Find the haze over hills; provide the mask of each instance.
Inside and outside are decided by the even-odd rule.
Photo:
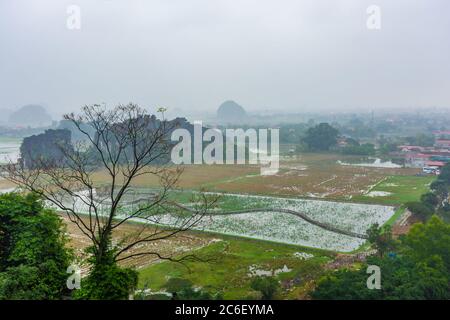
[[[11,113],[8,118],[8,126],[31,127],[41,127],[50,126],[52,123],[52,118],[43,106],[39,105],[32,104],[26,105]]]
[[[242,106],[231,100],[228,100],[220,105],[217,111],[217,120],[221,123],[242,123],[247,120],[248,116],[245,110]]]
[[[142,1],[132,5],[127,1],[82,1],[84,16],[81,30],[67,30],[65,23],[65,1],[43,0],[31,5],[28,1],[11,1],[14,5],[1,1],[0,12],[2,48],[0,58],[4,65],[0,77],[1,91],[0,106],[25,105],[29,101],[46,101],[51,112],[60,113],[76,111],[83,105],[104,102],[109,106],[132,101],[143,106],[163,105],[172,108],[194,109],[215,113],[218,104],[228,98],[234,98],[249,111],[256,112],[269,106],[275,111],[295,112],[299,110],[308,112],[344,110],[378,109],[388,107],[449,106],[450,42],[449,0],[417,1],[421,4],[413,7],[408,0],[393,1],[381,0],[376,3],[383,9],[381,30],[368,30],[366,26],[368,1],[290,1],[285,6],[273,1],[247,1],[243,3],[224,1],[197,1],[175,5],[166,1]],[[93,57],[78,53],[77,47],[87,47],[98,54]],[[36,52],[39,62],[29,56],[28,52]],[[104,38],[110,31],[114,38]]]

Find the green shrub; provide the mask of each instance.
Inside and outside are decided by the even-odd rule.
[[[263,301],[264,300],[269,300],[273,299],[275,295],[279,288],[279,284],[277,280],[275,278],[271,277],[257,277],[252,280],[250,285],[253,290],[258,291],[261,293]]]

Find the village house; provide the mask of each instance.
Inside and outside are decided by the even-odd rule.
[[[435,142],[435,147],[437,148],[450,149],[450,139],[437,139]]]
[[[405,154],[405,166],[410,167],[417,168],[421,168],[425,167],[427,162],[431,160],[431,155],[429,154],[415,153],[409,153]]]

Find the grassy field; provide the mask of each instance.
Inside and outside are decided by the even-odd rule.
[[[366,194],[353,197],[352,200],[359,202],[377,203],[381,204],[400,205],[407,202],[420,200],[420,196],[425,193],[428,192],[430,183],[436,178],[433,176],[390,176],[376,185]]]
[[[250,194],[329,199],[350,200],[354,197],[360,196],[387,176],[414,176],[419,170],[408,168],[381,168],[350,166],[345,166],[338,163],[339,160],[345,162],[355,158],[337,154],[326,154],[306,153],[301,155],[281,157],[279,174],[268,176],[261,176],[259,167],[255,165],[190,165],[184,166],[184,171],[179,182],[179,188],[196,190],[203,189],[211,191]],[[158,187],[158,181],[155,177],[143,176],[135,180],[133,185],[137,187]],[[94,177],[95,182],[99,184],[106,183],[108,178],[105,172],[97,172]],[[369,198],[363,202],[370,202]],[[378,199],[373,199],[375,204]]]
[[[209,262],[193,261],[185,262],[185,265],[168,261],[159,263],[140,270],[139,288],[149,288],[153,291],[164,290],[164,286],[168,279],[172,277],[188,279],[195,285],[211,293],[222,292],[225,299],[240,299],[255,298],[255,293],[250,287],[250,282],[252,278],[249,274],[250,267],[255,266],[258,270],[271,271],[286,267],[291,271],[280,273],[276,276],[283,284],[284,289],[279,293],[279,298],[300,298],[304,296],[312,281],[321,275],[323,264],[331,260],[332,254],[321,251],[310,249],[303,249],[298,247],[245,239],[239,239],[231,237],[223,237],[223,239],[199,250],[195,251],[195,255]],[[294,256],[298,252],[305,252],[314,256],[306,260]],[[296,285],[290,287],[291,281],[295,281]]]

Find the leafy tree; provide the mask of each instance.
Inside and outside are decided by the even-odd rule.
[[[421,223],[414,225],[408,234],[401,239],[398,248],[397,254],[387,255],[380,257],[368,257],[367,261],[357,270],[344,269],[324,276],[312,294],[313,299],[422,299],[450,299],[450,268],[450,226],[434,215],[426,224]],[[381,290],[371,290],[367,288],[366,282],[368,276],[366,272],[368,265],[376,265],[380,267],[382,274]],[[373,227],[371,231],[374,235],[377,227]]]
[[[430,192],[423,194],[421,197],[421,202],[431,208],[435,208],[439,203],[439,199],[437,195],[431,192]]]
[[[387,143],[380,144],[379,151],[382,154],[388,154],[397,150],[397,144],[395,143],[385,142]]]
[[[118,268],[118,262],[146,255],[155,255],[162,259],[178,260],[164,256],[149,247],[144,251],[138,253],[132,252],[135,247],[165,239],[190,229],[197,225],[218,197],[202,194],[196,195],[200,204],[194,208],[189,208],[176,204],[170,196],[176,187],[183,170],[178,167],[160,165],[169,161],[173,144],[169,138],[174,129],[186,123],[178,119],[168,121],[164,119],[164,107],[157,110],[162,113],[162,120],[136,105],[132,103],[111,109],[98,105],[85,106],[80,115],[68,114],[63,117],[84,136],[83,142],[74,146],[69,143],[53,143],[63,157],[56,164],[53,158],[39,157],[33,160],[32,167],[38,170],[28,170],[29,166],[23,163],[7,165],[1,175],[25,190],[37,193],[50,204],[67,214],[67,216],[90,241],[91,271],[78,295],[83,298],[104,299],[124,299],[135,284],[135,271]],[[138,205],[127,206],[125,215],[123,206],[128,204],[127,197],[133,189],[133,183],[138,178],[152,177],[159,182],[159,192],[139,199]],[[162,230],[157,228],[147,229],[148,225],[158,225],[161,217],[154,212],[166,212],[179,213],[180,218],[174,226]],[[119,227],[135,218],[145,221],[134,234],[128,234],[113,242],[112,237]],[[105,171],[105,182],[101,187],[92,177],[96,171]],[[118,288],[116,293],[110,292],[114,288]],[[125,281],[119,286],[118,280]],[[102,294],[99,290],[106,290]]]
[[[80,290],[75,291],[74,296],[75,299],[114,300],[126,300],[134,291],[137,286],[138,278],[138,273],[134,270],[127,268],[122,268],[108,259],[113,259],[113,251],[105,258],[101,264],[97,263],[92,264],[93,268],[85,279],[82,280]]]
[[[421,146],[426,147],[430,147],[434,145],[435,141],[435,139],[433,135],[428,135],[421,133],[423,134],[418,134],[414,137],[406,137],[406,141],[411,145]]]
[[[275,295],[279,288],[279,284],[277,280],[275,278],[271,277],[257,277],[252,280],[250,285],[253,290],[261,292],[263,301],[264,300],[269,300],[273,299]]]
[[[430,220],[426,224],[420,223],[413,225],[407,236],[402,241],[404,247],[404,251],[416,261],[420,261],[431,256],[437,256],[441,257],[450,275],[450,224],[446,223],[441,219],[436,216],[432,216]]]
[[[409,202],[404,205],[412,212],[410,213],[412,213],[420,219],[420,220],[425,221],[429,218],[430,218],[433,213],[433,209],[421,202]]]
[[[430,189],[434,191],[434,192],[442,197],[445,197],[448,193],[448,185],[445,181],[438,178],[437,180],[433,181],[430,185]]]
[[[394,248],[394,241],[392,237],[391,227],[387,226],[382,228],[377,224],[373,224],[367,231],[368,239],[370,243],[374,245],[381,257],[385,254],[385,253]]]
[[[313,299],[326,299],[331,300],[336,299],[355,300],[362,299],[367,300],[382,299],[386,300],[411,299],[448,299],[450,296],[448,289],[448,275],[439,257],[435,257],[425,260],[420,263],[415,263],[409,256],[399,256],[395,257],[386,257],[382,258],[370,257],[367,264],[364,264],[362,268],[358,270],[341,270],[332,275],[325,276],[319,282],[318,286],[312,294]],[[368,265],[375,265],[379,266],[382,273],[382,281],[380,290],[372,289],[367,289],[367,279],[368,275],[366,272]]]
[[[65,246],[67,240],[64,233],[64,229],[61,221],[54,211],[44,208],[41,199],[35,194],[22,195],[15,193],[0,195],[0,299],[60,299],[66,292],[67,269],[71,260],[71,253]]]
[[[0,273],[0,299],[17,300],[43,300],[48,298],[48,294],[51,289],[41,281],[40,276],[41,273],[38,267],[22,265],[18,265],[20,266],[7,268],[5,272]]]
[[[439,176],[439,178],[445,181],[450,184],[450,163],[447,163],[441,170],[441,172]]]
[[[339,133],[337,129],[334,128],[327,123],[322,123],[307,130],[306,135],[302,140],[307,146],[309,151],[325,151],[329,150],[333,146],[335,146],[337,142],[337,138]]]
[[[368,156],[376,154],[375,153],[375,147],[373,144],[367,143],[366,144],[358,145],[352,145],[345,147],[342,149],[342,153],[346,154],[355,155],[364,155]]]

